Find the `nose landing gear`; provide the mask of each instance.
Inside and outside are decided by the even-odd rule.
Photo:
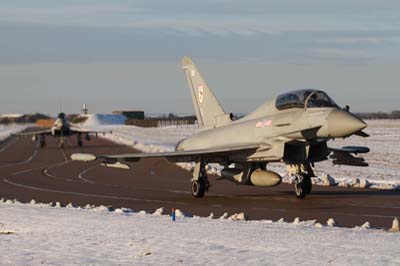
[[[77,137],[77,143],[78,147],[82,147],[83,145],[82,137],[81,134],[78,134]]]
[[[297,165],[288,165],[288,172],[294,174],[295,178],[294,182],[294,186],[296,197],[301,199],[306,197],[306,195],[311,193],[312,189],[312,182],[311,177],[315,175],[311,166],[312,165],[306,164],[299,164]]]
[[[45,136],[41,135],[39,138],[39,143],[41,148],[44,148],[46,145],[46,140]]]

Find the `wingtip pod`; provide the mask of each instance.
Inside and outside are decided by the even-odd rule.
[[[91,154],[79,153],[75,153],[71,155],[71,159],[74,161],[81,161],[86,162],[95,161],[97,159],[95,155]]]
[[[182,59],[182,67],[183,69],[187,69],[188,67],[193,65],[193,63],[192,59],[188,56],[184,56]]]

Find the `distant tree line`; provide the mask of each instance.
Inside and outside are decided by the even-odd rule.
[[[384,112],[365,112],[357,113],[357,115],[363,119],[400,119],[400,110],[396,110],[388,113]]]
[[[19,123],[34,123],[38,120],[43,119],[49,119],[50,117],[46,115],[38,113],[34,113],[36,114],[29,114],[18,117],[0,117],[0,124],[4,124]]]

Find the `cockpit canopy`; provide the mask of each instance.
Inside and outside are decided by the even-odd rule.
[[[66,117],[65,113],[59,113],[58,116],[59,119],[65,119],[65,115]]]
[[[277,97],[276,103],[276,107],[278,110],[282,110],[294,108],[311,108],[334,107],[338,107],[337,105],[325,92],[316,90],[308,89],[298,90],[286,93],[281,95]]]

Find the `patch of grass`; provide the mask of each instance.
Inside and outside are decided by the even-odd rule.
[[[76,124],[83,123],[88,119],[88,117],[84,117],[78,116],[74,118],[73,118],[71,122],[72,123]]]

